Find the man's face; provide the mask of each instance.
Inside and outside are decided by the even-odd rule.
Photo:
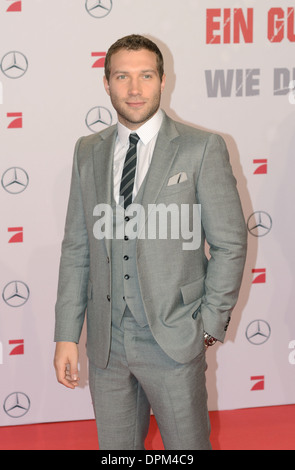
[[[137,51],[122,49],[111,56],[109,83],[104,76],[104,86],[111,99],[112,104],[117,112],[119,121],[129,129],[134,130],[138,128],[152,117],[156,112],[160,105],[161,94],[164,88],[165,82],[165,76],[160,80],[159,74],[157,68],[157,58],[156,54],[148,50],[144,49]]]

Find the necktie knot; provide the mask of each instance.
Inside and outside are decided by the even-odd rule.
[[[136,133],[131,133],[129,136],[129,140],[130,144],[137,145],[138,142],[140,138],[139,137]]]

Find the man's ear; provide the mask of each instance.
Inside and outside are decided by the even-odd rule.
[[[105,75],[103,78],[103,80],[104,86],[106,91],[109,96],[110,94],[109,87],[109,83]]]
[[[163,93],[165,86],[166,80],[166,76],[167,75],[163,74],[161,85],[161,93]]]

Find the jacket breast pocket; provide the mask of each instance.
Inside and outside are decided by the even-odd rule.
[[[195,194],[195,189],[194,185],[190,180],[186,180],[186,181],[177,184],[169,185],[165,186],[162,190],[161,192],[161,196],[166,197],[175,195],[184,191],[191,191]]]

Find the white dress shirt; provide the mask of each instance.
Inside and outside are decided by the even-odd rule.
[[[119,122],[117,125],[117,135],[114,153],[113,167],[114,189],[114,198],[117,204],[119,203],[120,186],[122,175],[125,158],[129,147],[129,133],[136,133],[140,139],[137,145],[137,162],[133,193],[133,201],[145,177],[152,159],[153,153],[159,130],[161,126],[163,118],[163,113],[160,108],[153,117],[135,131],[132,131]]]

